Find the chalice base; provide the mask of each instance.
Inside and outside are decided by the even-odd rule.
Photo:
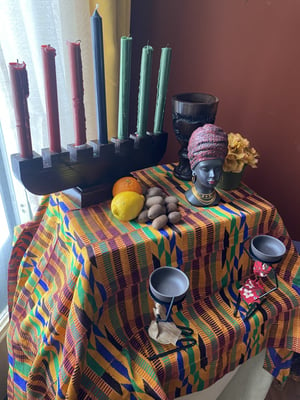
[[[175,177],[181,180],[190,181],[192,180],[192,174],[190,166],[190,163],[187,154],[187,150],[184,146],[178,153],[179,157],[179,162],[177,166],[174,169],[173,173]]]

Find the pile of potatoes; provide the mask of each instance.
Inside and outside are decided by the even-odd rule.
[[[151,187],[146,190],[145,197],[144,209],[140,213],[137,218],[139,223],[145,223],[151,220],[154,228],[158,230],[164,228],[168,222],[174,224],[178,223],[181,219],[181,215],[178,209],[178,199],[174,196],[166,196],[162,189],[158,187]]]

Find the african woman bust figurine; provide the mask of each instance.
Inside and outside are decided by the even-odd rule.
[[[188,147],[188,156],[192,172],[192,180],[193,184],[192,188],[185,192],[185,197],[192,205],[202,207],[218,205],[220,197],[215,188],[222,174],[222,168],[228,149],[228,143],[227,134],[220,128],[212,124],[205,124],[205,125],[196,129],[192,134],[189,140]]]

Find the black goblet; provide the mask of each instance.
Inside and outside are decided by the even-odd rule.
[[[216,96],[204,93],[183,93],[172,96],[172,112],[173,128],[177,139],[182,146],[178,153],[179,158],[179,162],[174,170],[174,174],[178,179],[185,180],[192,180],[192,174],[188,157],[187,150],[188,143],[191,135],[195,129],[208,123],[214,123],[217,111],[219,100]]]

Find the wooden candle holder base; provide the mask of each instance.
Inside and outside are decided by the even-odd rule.
[[[95,139],[87,145],[81,146],[67,145],[67,151],[63,150],[62,153],[52,153],[47,149],[42,149],[42,157],[35,152],[32,159],[24,159],[18,154],[13,154],[11,158],[14,175],[32,194],[43,195],[63,191],[71,197],[79,207],[85,207],[111,198],[111,190],[115,181],[121,177],[129,175],[132,171],[149,167],[158,164],[165,153],[168,133],[163,132],[159,134],[150,134],[140,137],[132,134],[128,140],[121,140],[114,138],[107,144],[100,144]]]

